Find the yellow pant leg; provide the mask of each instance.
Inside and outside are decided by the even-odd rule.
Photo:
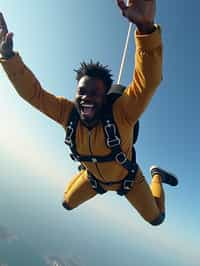
[[[127,193],[126,197],[128,200],[145,220],[151,223],[155,221],[155,225],[158,225],[160,220],[161,211],[155,199],[153,194],[140,169],[139,169],[136,175],[136,178],[132,189]],[[156,183],[157,189],[159,185],[162,186],[161,182],[160,184]],[[154,185],[156,184],[152,184],[155,189]],[[160,197],[160,201],[162,200]],[[158,219],[158,224],[157,222]]]
[[[157,174],[153,176],[151,184],[151,190],[156,202],[159,209],[161,213],[164,213],[165,211],[165,197],[163,188],[162,184],[162,180],[161,176],[160,176]]]
[[[64,193],[64,202],[66,205],[68,209],[72,209],[78,206],[84,202],[95,196],[97,194],[92,188],[88,180],[87,175],[87,171],[83,170],[82,170],[73,178],[67,186]]]

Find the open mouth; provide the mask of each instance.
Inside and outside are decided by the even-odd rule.
[[[84,118],[88,119],[92,119],[94,117],[95,113],[95,108],[94,104],[84,103],[80,103],[80,108],[81,114]]]

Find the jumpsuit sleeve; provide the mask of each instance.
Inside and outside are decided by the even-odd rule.
[[[0,59],[0,63],[1,63],[8,77],[19,95],[26,101],[46,115],[60,124],[65,127],[71,110],[73,106],[73,102],[70,101],[63,97],[53,95],[42,88],[38,80],[31,71],[23,62],[21,58],[17,52],[13,57],[7,60],[2,58]]]
[[[131,124],[135,123],[139,118],[146,108],[152,97],[155,91],[162,79],[162,52],[161,31],[160,27],[156,25],[156,30],[150,34],[140,35],[136,30],[135,35],[135,44],[136,48],[135,57],[135,67],[132,81],[128,87],[125,90],[122,96],[115,102],[113,106],[115,114],[123,120],[124,119]]]

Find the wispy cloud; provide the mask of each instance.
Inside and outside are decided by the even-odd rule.
[[[64,261],[62,260],[63,259],[57,256],[46,256],[44,257],[45,263],[46,265],[51,266],[64,266],[66,265]]]
[[[98,218],[99,222],[104,221],[106,215],[106,220],[110,218],[110,226],[116,230],[119,229],[127,238],[128,243],[132,243],[136,238],[144,248],[152,251],[152,257],[153,255],[165,258],[168,256],[178,263],[177,265],[186,266],[198,266],[200,260],[199,247],[195,246],[191,240],[184,239],[184,236],[179,232],[178,228],[172,230],[168,224],[167,220],[163,225],[156,227],[150,225],[141,219],[135,211],[129,208],[124,208],[123,205],[119,204],[118,200],[113,202],[106,197],[95,200],[94,204],[90,204],[88,208],[93,210],[89,212],[95,217],[95,212]],[[134,237],[130,239],[130,235]]]
[[[9,85],[5,82],[4,90],[0,92],[0,118],[1,122],[0,141],[1,150],[0,151],[0,156],[3,156],[5,152],[5,154],[9,155],[10,160],[16,161],[19,165],[22,164],[24,168],[30,172],[40,176],[59,177],[64,176],[63,170],[59,168],[55,158],[52,158],[45,149],[39,146],[37,142],[37,137],[30,133],[30,132],[27,128],[27,124],[30,123],[24,116],[23,114],[19,114],[19,109],[17,113],[17,106],[13,107],[11,99],[9,103],[10,96],[8,92],[12,91]],[[44,158],[44,160],[40,160]]]
[[[44,259],[46,265],[49,266],[83,266],[82,262],[78,259],[75,257],[71,257],[65,258],[58,256],[51,255],[49,256],[45,256]]]
[[[18,239],[17,235],[11,232],[10,232],[8,228],[2,225],[0,225],[0,240],[11,242],[17,240],[18,240]]]

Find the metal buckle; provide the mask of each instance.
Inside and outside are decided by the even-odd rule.
[[[92,178],[90,178],[90,181],[92,188],[97,189],[98,185],[96,180]]]
[[[66,142],[64,143],[71,146],[72,144],[72,136],[74,132],[74,128],[70,125],[73,123],[70,122],[70,124],[66,129],[66,137],[64,142]]]
[[[72,153],[70,153],[70,156],[72,160],[77,161],[78,161],[78,158]]]
[[[81,171],[86,169],[84,165],[80,164],[78,167],[78,170]]]
[[[72,142],[71,138],[65,138],[65,139],[64,143],[71,146]]]
[[[107,120],[107,125],[104,126],[104,128],[107,138],[107,146],[111,148],[115,147],[116,146],[120,145],[120,139],[116,134],[116,128],[115,124],[109,122],[111,121]]]
[[[130,190],[132,186],[133,180],[124,180],[123,185],[124,190]]]
[[[116,147],[114,146],[119,146],[120,144],[120,140],[116,135],[115,138],[111,139],[107,139],[107,146],[111,148]]]
[[[126,155],[122,152],[118,153],[115,157],[116,162],[120,164],[124,164],[127,160],[127,159]],[[121,159],[120,157],[121,155]]]
[[[92,157],[91,160],[93,163],[97,163],[99,161],[94,157]]]

